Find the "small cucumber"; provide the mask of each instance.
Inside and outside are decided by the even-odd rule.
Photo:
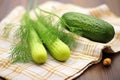
[[[95,17],[91,16],[76,12],[68,12],[64,14],[63,14],[61,18],[62,21],[63,19],[62,23],[64,21],[65,24],[62,25],[71,32],[76,33],[78,35],[82,36],[86,38],[97,42],[106,43],[113,39],[115,33],[114,29],[112,25],[102,20]]]

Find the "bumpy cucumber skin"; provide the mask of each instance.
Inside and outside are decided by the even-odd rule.
[[[70,31],[84,37],[89,39],[93,41],[104,43],[106,43],[113,39],[115,33],[114,29],[112,25],[100,19],[96,18],[92,16],[87,15],[76,12],[68,12],[64,14],[63,13],[62,17],[61,17],[63,21],[65,21],[66,24],[63,24],[64,27]]]

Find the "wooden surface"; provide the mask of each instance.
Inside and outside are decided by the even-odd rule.
[[[104,53],[103,60],[106,57],[110,57],[112,59],[112,63],[111,66],[105,67],[104,65],[103,67],[102,60],[100,63],[93,65],[87,69],[84,73],[75,79],[76,80],[120,80],[120,61],[119,63],[120,59],[120,53],[119,55],[120,51],[118,54],[114,54],[108,55],[109,54],[105,55]],[[25,7],[26,7],[28,0],[0,0],[0,20],[1,20],[14,8],[19,5],[21,5]],[[101,4],[106,3],[104,2],[109,2],[109,4],[112,4],[108,1],[112,1],[113,0],[104,0],[106,1],[100,0],[55,0],[58,1],[66,3],[69,3],[67,2],[71,3],[86,7],[94,7]],[[38,0],[40,4],[41,3],[42,3],[46,1],[47,0]],[[0,78],[0,80],[6,80],[1,78]],[[115,0],[113,1],[118,1],[119,0]],[[32,4],[33,6],[34,1]],[[118,9],[116,8],[115,8],[116,10]],[[120,15],[120,14],[116,14],[119,15]],[[30,0],[32,1],[34,0]]]

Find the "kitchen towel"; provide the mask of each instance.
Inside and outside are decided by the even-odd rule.
[[[63,13],[71,11],[80,12],[89,15],[91,15],[104,20],[108,22],[113,25],[115,30],[115,34],[114,38],[110,42],[105,44],[101,43],[94,42],[85,38],[81,37],[80,36],[75,38],[76,39],[77,45],[71,50],[71,54],[70,59],[69,59],[65,62],[60,62],[55,60],[49,55],[48,54],[48,59],[46,63],[41,65],[38,65],[32,62],[28,63],[19,63],[11,64],[10,57],[9,59],[11,47],[13,40],[14,36],[13,36],[15,31],[18,26],[19,28],[20,23],[19,23],[21,18],[25,11],[24,7],[20,6],[18,6],[0,22],[0,76],[5,78],[8,80],[71,80],[78,76],[82,73],[90,66],[99,62],[101,62],[100,61],[102,57],[102,49],[106,48],[106,46],[111,47],[112,51],[113,49],[115,53],[116,52],[120,51],[120,18],[113,14],[105,4],[99,6],[94,8],[85,8],[72,4],[62,3],[53,1],[49,1],[44,3],[39,6],[40,8],[45,10],[54,12],[55,13],[59,16],[61,16]],[[31,12],[31,17],[35,18],[34,13]],[[10,31],[9,33],[5,33],[5,30],[6,29]],[[3,33],[4,33],[6,34],[4,36]],[[7,35],[7,39],[6,37]]]

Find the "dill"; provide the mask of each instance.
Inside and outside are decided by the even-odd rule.
[[[44,29],[44,30],[45,31],[42,31],[39,29],[41,31],[39,36],[38,32],[39,37],[43,44],[48,41],[48,43],[52,43],[58,38],[61,40],[71,48],[74,46],[75,42],[74,37],[73,39],[73,35],[68,32],[67,33],[64,27],[61,27],[64,22],[64,21],[61,20],[61,18],[54,13],[50,12],[40,9],[39,10],[41,11],[49,15],[46,15],[42,14],[38,15],[36,11],[35,12],[36,15],[38,20],[34,21],[30,20],[30,14],[29,16],[30,11],[27,11],[24,15],[21,21],[21,25],[20,26],[17,30],[15,34],[15,40],[18,42],[14,42],[13,45],[12,49],[11,50],[11,58],[13,62],[29,62],[33,60],[32,57],[31,52],[29,51],[31,51],[29,43],[29,40],[31,28],[29,27],[33,27],[35,30],[35,27],[36,25],[38,29],[38,26],[43,26],[42,29]],[[59,19],[59,21],[55,22],[57,23],[53,23],[54,21],[54,17],[58,17]],[[62,23],[60,22],[62,21]],[[45,29],[47,29],[46,31]],[[52,44],[48,44],[50,45]],[[49,36],[50,35],[52,36]]]
[[[31,54],[30,53],[30,49],[28,43],[29,37],[29,33],[30,29],[28,28],[32,25],[28,23],[30,22],[27,20],[29,15],[28,16],[28,12],[26,12],[23,17],[21,21],[21,25],[20,26],[17,30],[15,34],[15,41],[17,41],[17,43],[15,42],[14,41],[11,53],[11,57],[14,63],[15,62],[28,62],[32,60]]]

